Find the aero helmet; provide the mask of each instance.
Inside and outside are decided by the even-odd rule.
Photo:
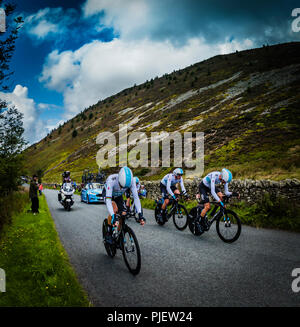
[[[222,179],[226,182],[228,183],[231,182],[232,178],[232,174],[228,169],[224,168],[222,170]]]
[[[177,176],[182,176],[183,174],[183,170],[180,168],[176,168],[173,172],[174,175]]]
[[[126,167],[122,167],[118,175],[119,183],[122,188],[129,188],[131,186],[133,178],[133,175],[131,169],[125,166]]]

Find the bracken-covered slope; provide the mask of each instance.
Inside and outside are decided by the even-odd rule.
[[[223,55],[219,55],[164,76],[154,78],[140,85],[135,85],[88,108],[52,132],[45,138],[26,149],[25,153],[28,175],[41,169],[45,172],[44,181],[53,182],[60,181],[61,171],[70,170],[74,179],[79,181],[83,170],[88,167],[97,171],[96,155],[100,146],[96,144],[96,136],[103,131],[117,132],[120,123],[127,123],[129,133],[133,131],[152,132],[156,131],[205,132],[205,172],[225,166],[232,170],[236,178],[268,178],[276,180],[300,177],[299,159],[300,149],[299,115],[300,105],[300,43],[287,43]],[[136,168],[134,174],[147,179],[157,179],[171,168]],[[106,172],[118,170],[112,168]]]

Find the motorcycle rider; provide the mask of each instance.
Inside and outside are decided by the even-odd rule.
[[[70,171],[65,171],[64,173],[63,171],[62,178],[62,184],[66,183],[70,183],[71,181],[70,175]]]
[[[139,200],[136,184],[133,178],[133,175],[131,169],[125,166],[126,167],[122,167],[118,174],[113,174],[108,177],[105,184],[104,193],[105,201],[107,208],[109,212],[108,221],[109,228],[106,237],[107,241],[111,242],[113,228],[112,230],[111,226],[117,228],[119,224],[118,218],[115,213],[119,212],[122,216],[126,216],[126,208],[124,204],[123,195],[129,188],[132,193],[139,217],[138,219],[141,225],[145,225],[145,219],[142,214],[141,207],[140,198]]]
[[[61,192],[63,188],[65,183],[71,183],[70,172],[71,171],[66,171],[62,173],[62,182],[59,193],[58,194],[58,199],[60,202],[62,198],[61,196]]]

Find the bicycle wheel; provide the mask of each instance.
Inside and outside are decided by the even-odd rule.
[[[218,217],[216,221],[216,228],[218,235],[221,239],[223,241],[227,243],[231,243],[235,241],[239,238],[241,231],[241,222],[238,216],[235,212],[230,210],[226,210],[223,214]]]
[[[189,219],[189,217],[187,209],[183,205],[179,204],[178,205],[177,210],[174,210],[173,217],[173,221],[175,226],[178,230],[182,231],[187,227]]]
[[[133,275],[137,275],[140,271],[141,267],[141,255],[139,245],[136,237],[134,232],[133,231],[130,227],[126,225],[122,234],[123,239],[121,243],[122,244],[121,246],[124,260],[126,265],[129,270]]]
[[[193,207],[195,208],[192,208],[189,214],[188,225],[190,230],[192,234],[196,236],[200,236],[204,231],[199,221],[198,222],[197,213],[197,207]]]
[[[110,256],[112,258],[115,256],[116,252],[116,248],[115,244],[110,244],[106,242],[105,236],[107,235],[108,225],[108,220],[106,219],[103,221],[102,232],[104,246],[109,257]]]
[[[165,220],[159,220],[161,219],[157,216],[159,215],[161,211],[161,207],[160,206],[156,206],[155,209],[155,218],[156,222],[160,225],[164,225],[165,224]]]

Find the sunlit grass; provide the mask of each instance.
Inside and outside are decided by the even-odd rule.
[[[85,293],[82,289],[70,264],[66,253],[60,242],[44,196],[39,197],[39,198],[40,205],[39,214],[35,216],[27,211],[30,207],[29,200],[22,212],[13,216],[12,225],[6,225],[1,235],[0,246],[0,267],[6,271],[6,293],[0,293],[0,306],[89,306],[90,304]]]

